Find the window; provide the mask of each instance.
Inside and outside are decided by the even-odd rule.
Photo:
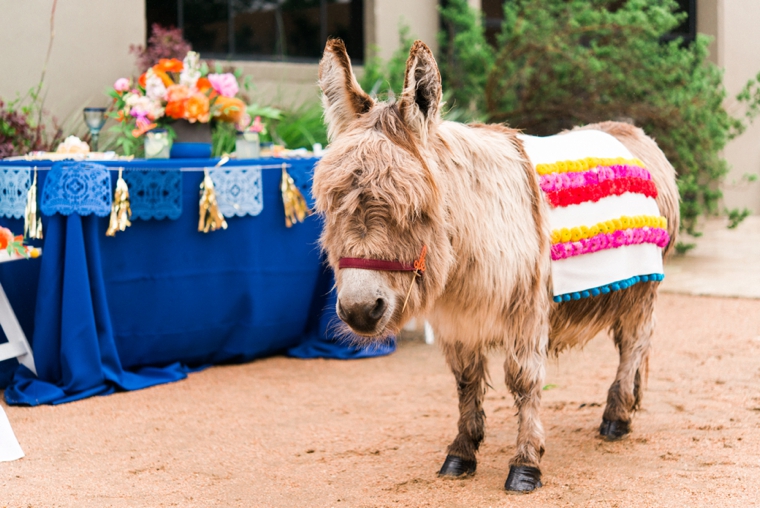
[[[481,0],[481,6],[486,39],[491,46],[496,46],[498,33],[501,31],[501,26],[504,18],[503,7],[503,0]]]
[[[680,25],[664,37],[665,40],[672,40],[678,38],[682,39],[684,43],[689,43],[693,42],[696,36],[696,26],[697,22],[696,5],[696,0],[677,0],[680,12],[685,12],[687,15]]]
[[[146,0],[146,17],[149,28],[155,23],[164,26],[173,26],[181,28],[192,47],[206,58],[215,58],[302,61],[315,61],[320,59],[327,37],[339,37],[345,41],[349,54],[354,61],[361,62],[364,56],[364,7],[362,0]]]

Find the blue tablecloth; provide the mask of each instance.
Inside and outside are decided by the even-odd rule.
[[[280,170],[262,171],[264,209],[259,215],[227,218],[229,229],[204,234],[197,231],[199,190],[203,172],[182,172],[182,215],[176,220],[133,220],[133,226],[113,237],[105,237],[109,217],[54,214],[43,218],[44,240],[30,243],[44,247],[41,259],[0,264],[0,280],[32,346],[39,378],[13,360],[0,362],[0,387],[7,385],[5,396],[9,404],[62,403],[121,390],[131,390],[182,379],[189,370],[213,364],[242,362],[282,352],[297,357],[358,358],[392,353],[394,345],[365,349],[332,339],[331,329],[336,323],[332,274],[323,261],[317,243],[321,223],[316,216],[286,229],[279,188]],[[109,162],[113,186],[117,178],[114,167],[166,169],[210,166],[207,160]],[[291,173],[311,173],[315,159],[288,160]],[[23,219],[1,218],[0,223],[16,233],[23,231]],[[281,164],[282,160],[230,161],[229,166],[240,164]],[[30,162],[0,162],[0,168],[30,166]],[[39,171],[39,187],[43,190],[47,171]]]

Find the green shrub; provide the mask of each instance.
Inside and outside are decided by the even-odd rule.
[[[443,23],[439,61],[445,89],[453,90],[456,102],[479,110],[491,122],[505,122],[530,134],[547,135],[575,126],[606,120],[629,121],[641,127],[656,140],[678,172],[678,184],[681,197],[681,228],[690,234],[698,235],[697,221],[700,216],[717,213],[722,194],[718,187],[729,169],[720,153],[730,139],[743,130],[745,123],[760,109],[760,77],[750,82],[738,98],[748,105],[746,116],[741,119],[730,116],[723,106],[726,94],[720,69],[707,61],[709,38],[700,35],[691,45],[676,39],[666,43],[662,37],[680,23],[683,15],[675,14],[676,2],[671,0],[511,0],[504,5],[505,18],[494,49],[486,43],[479,13],[468,6],[466,0],[450,0],[441,11]],[[726,212],[734,226],[748,213],[731,209]]]
[[[408,25],[402,24],[399,27],[399,45],[387,62],[378,56],[379,48],[375,47],[370,51],[359,79],[360,86],[371,96],[376,97],[395,96],[399,96],[402,90],[409,49],[414,42],[414,38],[411,34]]]

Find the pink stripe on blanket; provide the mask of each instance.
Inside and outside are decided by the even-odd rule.
[[[601,250],[617,248],[624,246],[648,243],[657,245],[662,248],[666,247],[671,238],[665,229],[644,227],[645,228],[633,228],[615,231],[611,233],[602,233],[587,239],[555,244],[551,248],[551,254],[552,260],[559,260],[584,254],[596,252]]]
[[[599,166],[591,170],[582,172],[551,173],[540,176],[540,185],[543,191],[547,192],[551,192],[597,184],[605,181],[631,177],[646,180],[651,180],[651,175],[647,169],[638,166],[628,165],[614,165],[612,166]]]

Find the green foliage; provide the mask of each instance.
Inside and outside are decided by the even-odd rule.
[[[746,217],[750,216],[752,212],[747,207],[741,210],[737,209],[730,210],[726,209],[725,212],[729,221],[728,228],[733,229],[737,227]]]
[[[677,242],[675,248],[676,254],[680,255],[684,255],[685,254],[689,251],[696,247],[696,243],[690,243],[680,242],[681,241]]]
[[[213,126],[212,133],[212,157],[221,157],[233,153],[236,148],[236,136],[237,132],[235,126],[228,122],[218,122]]]
[[[108,118],[115,120],[115,124],[110,127],[107,132],[113,135],[113,148],[126,156],[140,156],[144,154],[144,145],[142,137],[135,138],[132,133],[135,126],[132,122],[122,121],[124,116],[123,111],[126,106],[123,95],[110,88],[106,92],[113,100],[113,106],[108,110],[107,114]]]
[[[251,118],[259,117],[263,120],[280,120],[282,117],[282,111],[271,107],[263,106],[254,103],[246,107],[246,111]]]
[[[672,0],[629,0],[616,10],[608,8],[612,2],[579,0],[517,0],[505,4],[505,19],[493,70],[489,75],[485,91],[487,113],[492,121],[507,121],[531,134],[546,135],[578,125],[612,119],[633,122],[654,137],[678,172],[682,204],[682,227],[689,233],[695,232],[698,218],[704,214],[715,214],[721,193],[716,184],[727,174],[727,166],[720,153],[740,123],[728,114],[722,105],[726,95],[719,69],[706,61],[708,39],[701,36],[688,47],[679,41],[662,42],[662,36],[679,24],[682,17],[673,13],[677,3]]]
[[[370,55],[365,62],[363,74],[359,80],[361,86],[370,96],[375,97],[388,95],[399,96],[403,88],[404,76],[409,49],[414,42],[414,38],[411,34],[408,25],[400,24],[399,29],[399,46],[387,62],[378,56],[379,50],[376,46],[370,51]]]
[[[438,36],[440,51],[438,61],[442,79],[445,84],[444,90],[448,106],[473,112],[484,109],[483,93],[488,73],[492,68],[494,60],[494,50],[487,42],[483,31],[480,27],[480,13],[465,1],[453,1],[440,8],[442,28]]]
[[[315,143],[319,143],[323,146],[327,146],[327,133],[322,117],[322,105],[317,101],[312,101],[288,111],[282,111],[280,119],[271,121],[269,125],[272,141],[291,149],[304,147],[310,150]]]
[[[738,97],[747,107],[743,119],[731,117],[723,106],[726,95],[721,71],[707,60],[709,39],[701,35],[689,46],[678,40],[664,43],[663,36],[679,24],[683,15],[674,13],[678,4],[673,0],[513,0],[504,4],[505,18],[494,49],[484,44],[483,27],[464,0],[450,0],[447,7],[441,10],[444,29],[440,37],[443,50],[441,66],[445,90],[454,90],[455,102],[468,101],[481,109],[489,121],[506,122],[530,134],[549,135],[574,126],[607,120],[627,121],[641,127],[655,139],[677,171],[681,203],[681,228],[692,235],[698,235],[698,217],[717,213],[722,194],[718,187],[729,169],[720,153],[730,139],[744,129],[745,123],[760,112],[760,75],[748,84]],[[739,221],[746,215],[735,209],[726,213]]]
[[[760,112],[760,73],[759,71],[755,78],[749,81],[738,95],[737,98],[741,103],[745,103],[746,105],[745,119],[749,121],[753,120]]]

